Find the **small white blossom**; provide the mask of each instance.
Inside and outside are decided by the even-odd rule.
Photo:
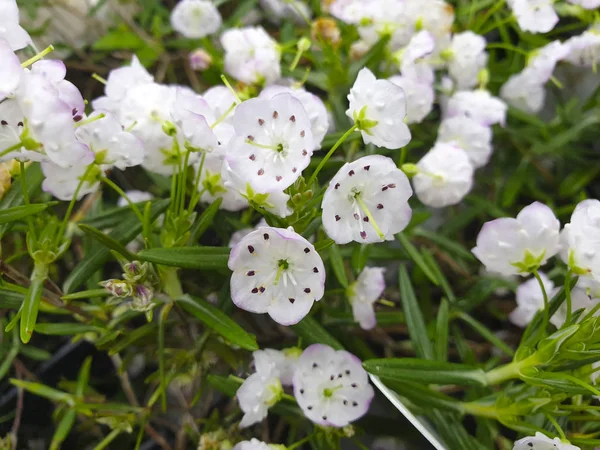
[[[32,41],[29,35],[19,24],[19,11],[16,0],[0,0],[0,41],[5,40],[13,51],[21,49],[29,45]]]
[[[374,303],[378,300],[385,289],[385,283],[384,276],[385,268],[375,267],[365,267],[356,280],[349,288],[349,298],[352,308],[354,320],[360,324],[361,328],[368,330],[376,327],[376,320],[374,308]]]
[[[537,73],[527,68],[519,73],[511,76],[502,86],[500,92],[500,96],[510,105],[520,110],[533,114],[540,112],[543,107],[546,93],[544,85],[538,79]]]
[[[537,278],[532,278],[518,285],[516,292],[516,299],[517,307],[509,314],[509,320],[515,325],[521,328],[525,328],[531,321],[537,312],[544,309],[544,296]],[[541,279],[548,298],[552,298],[555,292],[555,284],[542,272],[538,272]],[[555,313],[549,321],[556,326],[559,327],[560,320]]]
[[[485,51],[486,45],[486,41],[484,37],[470,31],[466,31],[461,33],[456,34],[452,37],[451,46],[442,53],[446,55],[448,62],[448,69],[449,73],[455,81],[459,90],[469,89],[477,85],[479,73],[487,65],[488,55]]]
[[[256,98],[245,101],[237,107],[233,120],[233,124],[237,136],[230,142],[227,152],[227,161],[231,168],[254,188],[262,192],[280,191],[288,187],[297,180],[303,170],[308,166],[314,146],[310,120],[301,102],[290,94],[283,93],[269,99]]]
[[[552,76],[552,74],[558,62],[566,58],[570,51],[570,46],[559,41],[552,41],[552,42],[534,51],[527,64],[527,68],[531,73],[532,77],[541,83],[546,83]]]
[[[42,190],[51,194],[56,198],[63,201],[70,201],[74,196],[80,181],[88,169],[88,165],[75,165],[71,167],[65,168],[48,161],[42,162],[41,167],[44,174],[45,178],[42,184]],[[77,201],[86,195],[97,191],[100,185],[100,177],[104,175],[104,171],[98,168],[93,168],[83,183],[77,195]]]
[[[253,438],[249,441],[244,441],[240,442],[233,447],[233,450],[272,450],[271,446],[263,442],[256,439],[257,438]]]
[[[569,53],[565,60],[575,65],[584,67],[595,68],[600,61],[600,28],[597,26],[589,29],[577,36],[572,37],[565,42],[569,49]]]
[[[230,28],[221,35],[221,43],[225,51],[225,71],[241,81],[249,84],[260,83],[272,83],[281,77],[280,61],[281,55],[277,42],[272,39],[262,27]]]
[[[320,300],[324,293],[325,271],[322,260],[312,244],[291,229],[264,227],[252,232],[243,238],[231,251],[228,266],[233,272],[231,279],[231,293],[233,302],[242,309],[256,313],[267,313],[277,322],[283,325],[292,325],[297,323],[308,314],[314,302]]]
[[[595,292],[591,289],[584,289],[580,287],[580,283],[578,282],[575,288],[571,292],[571,303],[572,313],[573,313],[583,308],[582,316],[586,314],[594,308],[600,303],[600,299],[597,291]],[[567,311],[567,305],[563,302],[558,311],[554,314],[552,323],[558,328],[562,327],[566,321]],[[593,316],[598,316],[600,312],[596,311]]]
[[[388,80],[378,80],[368,68],[362,68],[348,96],[349,108],[346,112],[347,116],[354,120],[357,127],[361,132],[365,144],[372,143],[377,146],[391,149],[395,149],[405,146],[411,139],[410,131],[404,120],[406,113],[406,100],[404,92],[401,88]]]
[[[513,450],[580,450],[580,448],[578,447],[562,441],[558,438],[551,439],[539,432],[536,432],[535,436],[526,437],[515,442]]]
[[[58,94],[59,100],[65,103],[71,110],[74,122],[80,121],[83,117],[85,110],[85,102],[78,88],[70,82],[65,79],[67,71],[64,62],[57,60],[40,60],[32,65],[31,69],[31,73],[40,75],[50,82]]]
[[[260,4],[267,14],[267,17],[277,23],[283,19],[289,19],[298,24],[304,24],[306,19],[310,19],[311,15],[311,10],[305,2],[297,0],[260,0]]]
[[[198,39],[217,32],[223,22],[221,16],[215,5],[210,0],[181,0],[174,8],[171,15],[171,23],[174,29],[185,37],[193,39]]]
[[[433,35],[425,30],[421,30],[412,37],[407,45],[393,55],[395,60],[399,62],[401,73],[406,76],[410,76],[416,79],[419,74],[420,78],[424,78],[433,83],[433,72],[428,65],[423,59],[434,51],[435,47],[435,40]]]
[[[203,93],[202,96],[214,112],[215,117],[217,120],[221,118],[223,123],[232,123],[235,108],[231,106],[236,104],[236,99],[232,92],[226,86],[214,86]]]
[[[482,167],[487,164],[491,156],[493,150],[492,145],[492,131],[490,127],[482,125],[478,122],[465,116],[456,116],[442,120],[438,130],[438,137],[436,142],[441,143],[452,143],[464,150],[473,166],[476,168]]]
[[[282,350],[267,349],[256,351],[253,354],[255,367],[257,372],[265,373],[268,371],[272,371],[277,374],[283,386],[291,386],[293,383],[293,375],[295,371],[297,363],[302,351],[297,348],[290,348]]]
[[[418,172],[412,180],[415,193],[421,202],[428,206],[439,208],[459,203],[471,190],[473,182],[474,169],[466,152],[461,148],[455,145],[438,142],[417,164]]]
[[[477,238],[477,246],[472,250],[475,255],[486,267],[490,271],[506,275],[522,275],[538,268],[546,263],[548,259],[557,254],[559,248],[559,238],[560,224],[549,207],[539,202],[535,202],[520,211],[516,218],[499,218],[484,224]]]
[[[422,122],[428,114],[432,111],[435,98],[434,86],[430,83],[417,80],[409,76],[398,75],[388,78],[391,82],[403,89],[406,97],[406,123],[409,124]]]
[[[569,266],[573,271],[579,275],[591,275],[595,279],[600,281],[600,200],[589,199],[581,202],[577,205],[572,215],[569,223],[565,225],[560,237],[561,243],[561,257]]]
[[[578,5],[586,9],[595,9],[600,7],[600,0],[568,0],[570,3]]]
[[[351,24],[357,24],[364,18],[368,16],[369,7],[372,7],[376,2],[369,0],[335,0],[329,4],[328,9],[330,14],[344,22]]]
[[[304,88],[288,87],[276,85],[271,85],[262,90],[259,97],[269,99],[279,94],[288,93],[301,102],[310,120],[312,133],[314,142],[315,150],[320,149],[323,140],[329,128],[329,119],[327,110],[322,100],[317,96],[305,90]]]
[[[220,208],[229,211],[238,211],[248,207],[248,201],[237,190],[232,188],[232,180],[229,171],[222,155],[209,154],[205,156],[199,183],[198,190],[202,193],[201,197],[201,201],[209,203],[213,203],[217,198],[222,198],[222,202]],[[195,166],[196,174],[200,167],[200,162]]]
[[[359,358],[344,350],[337,351],[328,346],[320,344],[313,344],[304,350],[299,360],[294,376],[294,394],[299,405],[307,417],[315,423],[326,426],[343,427],[360,418],[367,412],[375,393],[369,382],[368,376]]]
[[[506,119],[507,106],[503,101],[493,96],[486,90],[479,89],[472,91],[456,91],[448,101],[446,112],[446,117],[465,116],[478,122],[483,125],[488,126],[495,124],[499,124],[504,126]]]
[[[23,70],[19,60],[6,41],[0,40],[0,61],[2,61],[2,66],[0,69],[0,101],[4,100],[4,99],[16,90],[23,74]],[[0,152],[3,150],[0,147]]]
[[[516,18],[519,26],[524,31],[528,31],[534,33],[546,33],[552,30],[558,21],[559,18],[554,9],[552,0],[508,0],[508,4]]]
[[[393,240],[395,234],[401,232],[410,222],[412,211],[407,202],[413,192],[407,177],[396,165],[392,159],[379,155],[372,155],[363,157],[351,163],[346,163],[332,179],[324,195],[322,205],[323,212],[322,217],[326,233],[339,244],[345,244],[352,241],[363,243],[381,242],[385,240]]]
[[[129,199],[134,203],[139,203],[149,201],[155,197],[151,193],[143,191],[137,190],[130,190],[125,192]],[[122,207],[130,205],[124,197],[120,197],[117,201],[117,206]]]

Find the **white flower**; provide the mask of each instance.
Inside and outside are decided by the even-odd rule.
[[[372,0],[335,0],[328,6],[330,14],[344,22],[351,24],[357,24],[364,18],[368,16],[369,8],[373,6],[376,2]]]
[[[580,283],[578,282],[575,288],[571,292],[571,303],[572,313],[577,311],[583,309],[582,315],[585,315],[600,303],[600,299],[597,295],[595,296],[592,294],[598,294],[590,289],[584,289],[579,287]],[[566,320],[567,312],[567,306],[564,302],[559,309],[554,315],[551,321],[558,329],[563,326]],[[597,317],[600,313],[597,310],[593,315]]]
[[[404,91],[406,98],[406,124],[421,123],[427,115],[431,112],[435,98],[434,86],[430,83],[417,80],[409,76],[397,75],[389,78],[389,81],[400,87]]]
[[[297,0],[260,0],[260,4],[267,14],[267,17],[277,23],[282,19],[289,19],[299,24],[304,24],[306,19],[310,19],[311,15],[311,10],[305,2]]]
[[[225,51],[225,71],[241,81],[249,84],[260,83],[272,83],[281,77],[280,61],[281,55],[277,42],[272,39],[262,27],[230,28],[221,35],[221,43]]]
[[[175,7],[171,14],[171,24],[175,30],[187,38],[198,39],[217,32],[222,24],[222,18],[216,6],[210,0],[181,0]]]
[[[506,275],[522,275],[538,268],[546,263],[548,259],[555,255],[559,249],[559,238],[560,224],[549,207],[539,202],[535,202],[520,211],[516,218],[499,218],[484,224],[477,238],[477,246],[472,250],[475,255],[486,267],[490,271]]]
[[[548,44],[534,51],[528,62],[527,68],[532,74],[531,76],[541,83],[546,83],[551,77],[557,63],[566,58],[570,51],[570,46],[559,41],[553,41]]]
[[[253,438],[249,441],[244,441],[240,442],[233,447],[233,450],[272,450],[272,447],[265,443],[256,439],[257,438]]]
[[[233,302],[242,309],[256,313],[267,313],[277,322],[283,325],[292,325],[297,323],[308,314],[314,302],[320,300],[324,293],[325,271],[322,260],[312,244],[291,229],[264,227],[252,232],[243,238],[231,251],[228,266],[233,272],[231,279],[231,293]]]
[[[63,201],[70,201],[74,196],[78,185],[88,169],[88,165],[75,165],[71,167],[65,168],[48,161],[42,162],[41,167],[45,177],[42,186],[43,191],[51,194],[56,198]],[[100,185],[100,178],[104,175],[104,171],[97,167],[93,167],[90,171],[79,191],[76,199],[79,200],[87,194],[97,191]]]
[[[126,194],[133,203],[139,203],[149,201],[155,197],[151,193],[143,191],[137,190],[130,190],[125,192]],[[120,197],[117,201],[117,206],[122,207],[130,205],[124,197]]]
[[[0,102],[16,90],[23,74],[23,70],[18,58],[11,49],[7,42],[0,39],[0,61],[2,61],[2,66],[0,69]],[[3,150],[0,147],[0,152]]]
[[[269,371],[276,373],[280,380],[282,385],[290,387],[293,383],[293,375],[299,358],[302,352],[299,348],[289,348],[283,350],[267,349],[255,351],[253,354],[255,367],[257,372],[265,373]]]
[[[583,291],[588,297],[593,298],[600,298],[600,283],[591,277],[587,276],[579,276],[578,280],[576,284],[575,288]]]
[[[58,94],[59,100],[67,104],[71,111],[73,118],[76,122],[82,120],[85,110],[85,102],[78,88],[70,82],[64,79],[67,71],[65,65],[62,61],[56,60],[42,60],[33,64],[31,68],[31,73],[41,75],[52,84]]]
[[[93,110],[100,111],[109,112],[118,117],[120,104],[130,90],[137,86],[153,83],[153,78],[141,64],[136,56],[134,55],[129,66],[120,67],[111,71],[108,76],[105,88],[105,96],[100,97],[92,101]]]
[[[569,266],[573,271],[579,275],[592,275],[595,279],[600,281],[600,201],[589,199],[581,202],[577,205],[572,215],[569,223],[565,225],[560,237],[561,241],[561,257]]]
[[[568,39],[565,43],[569,48],[569,53],[565,60],[573,64],[580,66],[594,68],[600,61],[600,28],[596,27],[592,27],[581,34]]]
[[[255,189],[261,192],[280,191],[288,187],[297,180],[303,170],[308,166],[314,145],[310,121],[300,101],[291,95],[286,93],[276,95],[270,99],[256,98],[245,101],[237,107],[233,120],[233,124],[237,136],[230,142],[227,152],[227,161],[233,170],[237,173]]]
[[[435,48],[435,40],[433,35],[425,30],[421,30],[412,37],[407,45],[393,55],[395,60],[399,62],[401,74],[415,78],[419,75],[428,81],[433,82],[433,71],[422,59],[432,53]]]
[[[418,172],[412,180],[415,193],[421,202],[428,206],[439,208],[459,203],[472,189],[474,169],[466,152],[461,148],[455,145],[438,142],[417,164]]]
[[[537,73],[526,68],[520,73],[510,76],[508,80],[503,84],[500,91],[500,95],[507,103],[516,108],[523,111],[534,114],[540,112],[544,104],[546,92],[544,86],[538,79]]]
[[[506,119],[507,106],[503,101],[491,95],[488,91],[479,89],[472,91],[456,91],[448,101],[446,112],[446,117],[465,116],[474,120],[485,126],[490,126],[494,124],[500,124],[504,126]]]
[[[448,69],[449,73],[456,82],[459,90],[469,89],[477,85],[479,73],[487,64],[488,55],[485,51],[486,45],[486,41],[484,37],[470,31],[466,31],[461,33],[456,34],[452,37],[451,46],[442,53],[448,58]]]
[[[323,225],[327,234],[339,244],[343,244],[353,241],[364,243],[380,242],[394,239],[394,234],[401,232],[410,222],[412,211],[407,202],[413,192],[407,177],[396,165],[392,159],[379,155],[372,155],[363,157],[351,163],[346,163],[332,179],[323,197],[322,210]]]
[[[547,33],[553,29],[559,19],[554,9],[552,0],[508,0],[508,4],[516,17],[519,27],[524,31],[528,31],[534,33]]]
[[[368,376],[359,359],[350,353],[342,350],[336,351],[331,347],[320,344],[314,344],[305,349],[300,358],[294,376],[294,394],[299,405],[307,417],[315,423],[326,426],[343,427],[363,416],[368,410],[375,393],[369,382]]]
[[[236,190],[231,188],[231,182],[230,171],[227,170],[223,156],[210,154],[205,156],[199,183],[198,190],[202,193],[201,197],[201,201],[209,203],[213,203],[218,198],[223,198],[220,208],[229,211],[238,211],[248,207],[248,201]],[[200,167],[200,162],[195,167],[196,173]]]
[[[453,143],[465,151],[470,161],[475,168],[482,167],[487,164],[491,156],[493,150],[492,145],[492,132],[491,128],[465,116],[458,116],[447,118],[441,121],[438,131],[437,143]]]
[[[368,330],[376,327],[376,320],[374,308],[374,303],[379,299],[385,288],[385,283],[384,276],[385,268],[375,267],[365,267],[356,280],[349,288],[349,298],[352,308],[354,320],[360,324],[361,328]]]
[[[254,228],[244,228],[237,231],[232,234],[228,247],[231,248],[235,247],[242,239],[244,237],[253,231],[261,227],[269,227],[265,219],[261,218]]]
[[[542,291],[537,278],[532,278],[518,285],[516,292],[516,299],[517,307],[509,314],[509,320],[515,325],[521,328],[525,328],[531,321],[537,312],[544,309],[544,299]],[[540,279],[541,279],[548,297],[550,300],[555,292],[555,285],[543,272],[539,272]],[[557,313],[550,320],[551,323],[558,327],[557,318]]]
[[[206,101],[210,107],[212,109],[217,120],[222,118],[222,123],[232,123],[235,108],[231,106],[236,104],[236,99],[232,92],[226,86],[214,86],[203,93],[202,96]]]
[[[300,87],[288,87],[276,85],[271,85],[262,90],[259,97],[269,99],[281,93],[288,93],[301,102],[310,120],[312,133],[314,142],[315,150],[320,149],[323,140],[329,128],[329,119],[327,110],[322,100],[317,96]]]
[[[109,114],[104,117],[81,126],[76,131],[76,136],[79,140],[87,145],[95,154],[95,162],[100,165],[109,167],[114,166],[121,170],[141,164],[144,158],[144,149],[140,140],[130,133],[123,130],[120,124]],[[91,118],[97,117],[97,114],[93,114]]]
[[[592,9],[599,8],[600,6],[600,0],[568,0],[570,3],[578,5],[586,9]]]
[[[283,392],[282,386],[276,372],[268,372],[257,372],[249,376],[238,390],[236,396],[244,415],[239,425],[242,428],[250,426],[263,420],[268,415],[268,409],[279,401]]]
[[[558,438],[551,439],[539,432],[536,432],[535,436],[526,437],[515,442],[513,450],[580,450],[580,448],[578,447],[562,441]]]
[[[404,90],[388,80],[377,80],[371,71],[367,68],[362,68],[348,96],[349,108],[346,112],[347,116],[353,119],[356,125],[360,130],[365,144],[372,143],[377,146],[391,149],[395,149],[405,146],[411,139],[410,131],[404,120],[406,113],[406,102]]]
[[[31,43],[31,38],[27,32],[19,25],[19,11],[16,0],[0,0],[0,41],[5,40],[13,51],[21,49],[27,46]]]

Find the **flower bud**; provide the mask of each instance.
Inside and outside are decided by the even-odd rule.
[[[341,39],[341,34],[339,29],[335,20],[328,18],[320,18],[312,23],[311,37],[315,41],[324,41],[335,47],[340,43]]]
[[[153,290],[149,287],[143,284],[139,284],[135,286],[132,301],[132,309],[139,311],[148,311],[154,308],[155,305],[151,302],[153,295]]]
[[[211,67],[213,60],[211,55],[202,48],[198,48],[191,52],[188,56],[189,63],[191,68],[195,71],[204,71]]]
[[[416,164],[408,163],[406,163],[401,166],[401,170],[410,178],[415,176],[415,175],[419,173],[419,170]]]
[[[127,297],[132,295],[133,291],[131,285],[127,282],[123,280],[113,279],[109,279],[100,283],[101,286],[113,296],[122,298]]]
[[[134,261],[124,264],[123,267],[124,271],[123,276],[127,281],[133,282],[137,282],[146,277],[148,266],[147,262],[142,263],[138,261]]]

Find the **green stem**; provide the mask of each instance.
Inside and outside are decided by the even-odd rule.
[[[161,277],[163,281],[164,289],[165,293],[171,297],[172,299],[176,299],[182,296],[183,292],[179,278],[177,274],[177,268],[169,267],[163,267],[161,271]]]
[[[499,419],[500,415],[495,405],[483,405],[476,402],[461,403],[461,408],[464,413],[476,416],[488,418],[493,419]]]
[[[57,240],[59,240],[59,246],[60,244],[60,240],[64,233],[66,229],[68,222],[70,218],[79,193],[82,187],[88,176],[90,171],[94,166],[93,164],[90,164],[86,170],[84,174],[80,179],[72,198],[70,202],[66,213],[57,234]]]
[[[111,442],[115,440],[118,435],[121,434],[122,430],[118,429],[114,429],[92,450],[101,450],[107,447]]]
[[[136,204],[129,198],[123,190],[108,178],[104,177],[103,176],[102,181],[116,192],[125,199],[142,224],[144,223],[144,218]]]
[[[565,278],[565,282],[564,286],[565,288],[566,304],[567,311],[566,312],[566,317],[565,324],[569,324],[571,320],[572,316],[572,307],[571,288],[570,284],[572,273],[570,267],[567,271]]]
[[[336,150],[353,132],[357,131],[357,127],[354,123],[351,128],[347,130],[333,146],[318,165],[308,182],[307,185],[310,186],[314,183],[319,173]]]
[[[538,269],[534,269],[532,273],[537,280],[540,286],[543,295],[544,305],[544,321],[543,325],[542,330],[545,330],[548,324],[549,320],[549,302],[547,293],[543,282],[537,270]]]
[[[541,362],[537,360],[537,356],[535,353],[525,359],[517,362],[513,362],[486,372],[485,377],[488,386],[496,385],[508,380],[518,378],[522,369],[535,366]]]
[[[0,152],[0,157],[2,157],[8,154],[13,151],[20,149],[23,145],[22,142],[20,142]]]
[[[21,180],[21,184],[23,195],[25,205],[29,205],[30,203],[28,186],[27,185],[27,179],[25,171],[25,164],[23,161],[19,161],[20,167]],[[33,240],[36,241],[36,235],[35,228],[33,222],[33,218],[30,216],[27,217],[28,228]]]
[[[54,46],[50,45],[42,51],[33,57],[27,60],[20,65],[24,68],[30,67],[29,66],[40,60],[53,51],[54,51]]]
[[[311,440],[314,437],[314,433],[311,433],[302,439],[289,446],[287,446],[287,450],[293,450],[299,447],[300,447]]]
[[[45,263],[36,261],[30,279],[30,285],[25,296],[23,303],[23,308],[20,323],[20,336],[23,343],[28,343],[32,336],[37,320],[38,312],[43,290],[44,283],[48,275],[49,266]]]
[[[562,440],[566,440],[566,437],[564,432],[556,420],[551,414],[547,413],[545,413],[546,418],[550,421],[557,431],[561,439]]]

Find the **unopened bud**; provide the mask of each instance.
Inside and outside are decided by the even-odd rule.
[[[148,311],[152,309],[155,305],[151,301],[153,297],[153,290],[149,287],[143,284],[139,284],[135,286],[134,291],[132,302],[132,309],[139,311]]]
[[[213,60],[211,55],[202,48],[198,48],[190,53],[188,57],[189,59],[190,67],[195,71],[204,71],[211,67]]]
[[[162,126],[162,128],[163,132],[169,136],[175,136],[177,132],[175,125],[171,122],[167,121],[165,121]]]
[[[481,89],[485,89],[489,81],[490,75],[489,77],[489,72],[488,70],[484,68],[478,74],[478,83]]]
[[[312,45],[310,40],[308,38],[304,37],[303,37],[298,41],[297,46],[298,51],[303,52],[307,51],[311,46]]]
[[[296,193],[292,198],[292,202],[295,204],[297,204],[301,203],[302,199],[302,195],[300,193]]]
[[[100,282],[101,286],[112,295],[116,297],[127,297],[132,295],[133,291],[130,284],[123,280],[114,279],[110,279],[105,281]]]
[[[419,173],[419,169],[418,169],[417,165],[410,163],[406,163],[401,166],[401,170],[410,178],[414,177],[415,175]]]
[[[342,430],[343,433],[346,438],[352,438],[355,434],[355,430],[353,426],[351,425],[346,425]]]
[[[123,268],[125,272],[123,274],[124,278],[128,281],[132,282],[136,282],[142,279],[146,276],[148,267],[148,263],[142,263],[138,261],[132,261],[132,262],[124,264]]]
[[[319,18],[313,22],[311,32],[312,39],[315,41],[324,41],[330,43],[334,48],[340,43],[341,39],[341,34],[339,29],[335,20],[328,18]]]

